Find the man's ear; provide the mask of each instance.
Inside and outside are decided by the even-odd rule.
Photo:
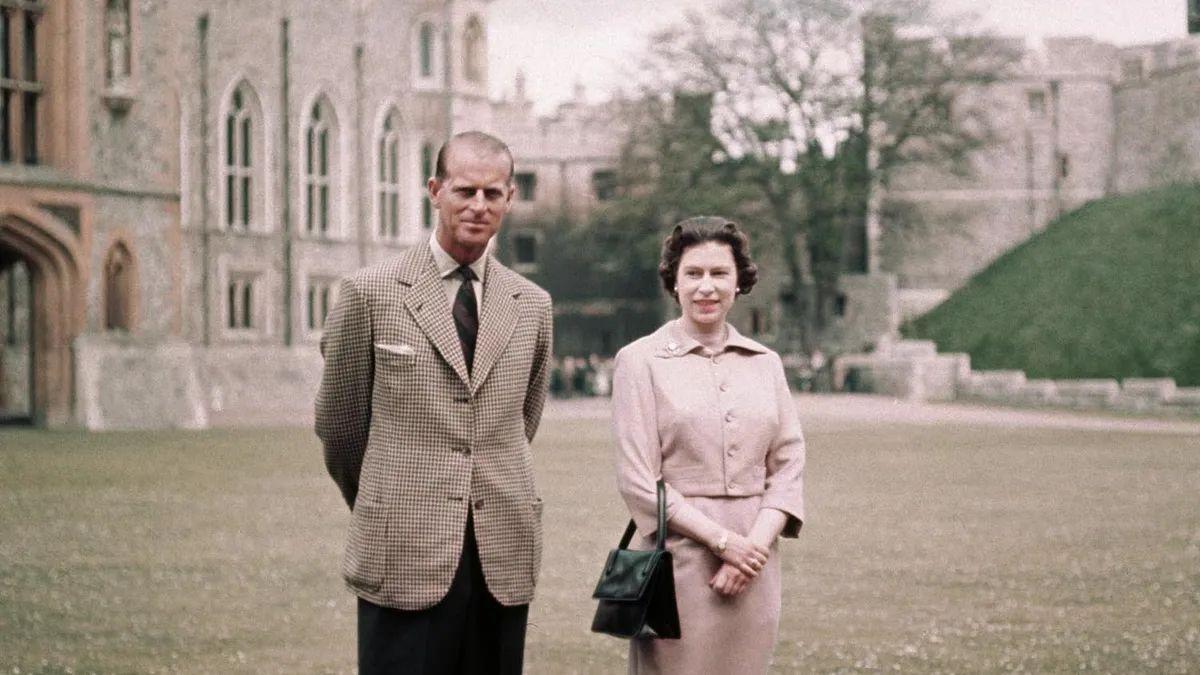
[[[442,186],[441,182],[436,177],[432,177],[427,182],[427,190],[430,198],[436,206],[437,204]]]

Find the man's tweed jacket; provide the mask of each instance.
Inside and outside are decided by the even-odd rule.
[[[549,294],[492,258],[487,261],[473,373],[469,378],[444,288],[428,245],[419,244],[391,260],[359,271],[343,280],[336,305],[327,319],[321,343],[325,366],[316,404],[316,432],[323,443],[326,466],[353,512],[343,572],[349,586],[359,596],[379,605],[408,610],[423,609],[438,603],[448,590],[460,558],[469,505],[472,511],[482,568],[491,594],[504,605],[526,604],[532,599],[542,553],[541,502],[534,485],[529,441],[534,437],[544,405],[551,356],[552,312]]]

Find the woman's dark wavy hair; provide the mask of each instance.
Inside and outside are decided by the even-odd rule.
[[[707,216],[697,216],[680,221],[664,240],[658,267],[658,272],[665,290],[678,302],[678,296],[675,290],[678,269],[683,253],[692,246],[711,241],[727,244],[731,248],[736,268],[737,294],[748,294],[758,280],[758,268],[750,257],[748,237],[735,223],[723,217]]]

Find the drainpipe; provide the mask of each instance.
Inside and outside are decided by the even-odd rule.
[[[283,163],[282,202],[282,215],[281,222],[284,265],[283,292],[283,309],[284,313],[283,338],[285,346],[291,346],[294,341],[293,332],[294,314],[293,299],[294,285],[293,236],[291,218],[291,168],[290,123],[291,119],[289,66],[290,58],[289,19],[285,17],[281,20],[280,30],[281,72],[282,141],[284,150],[281,154]]]

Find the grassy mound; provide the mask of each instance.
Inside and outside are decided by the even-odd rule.
[[[1174,377],[1181,386],[1200,386],[1200,185],[1180,185],[1098,201],[1057,219],[1043,232],[1001,257],[936,309],[906,327],[905,335],[935,340],[942,352],[969,352],[974,369],[1019,369],[1037,378]]]

